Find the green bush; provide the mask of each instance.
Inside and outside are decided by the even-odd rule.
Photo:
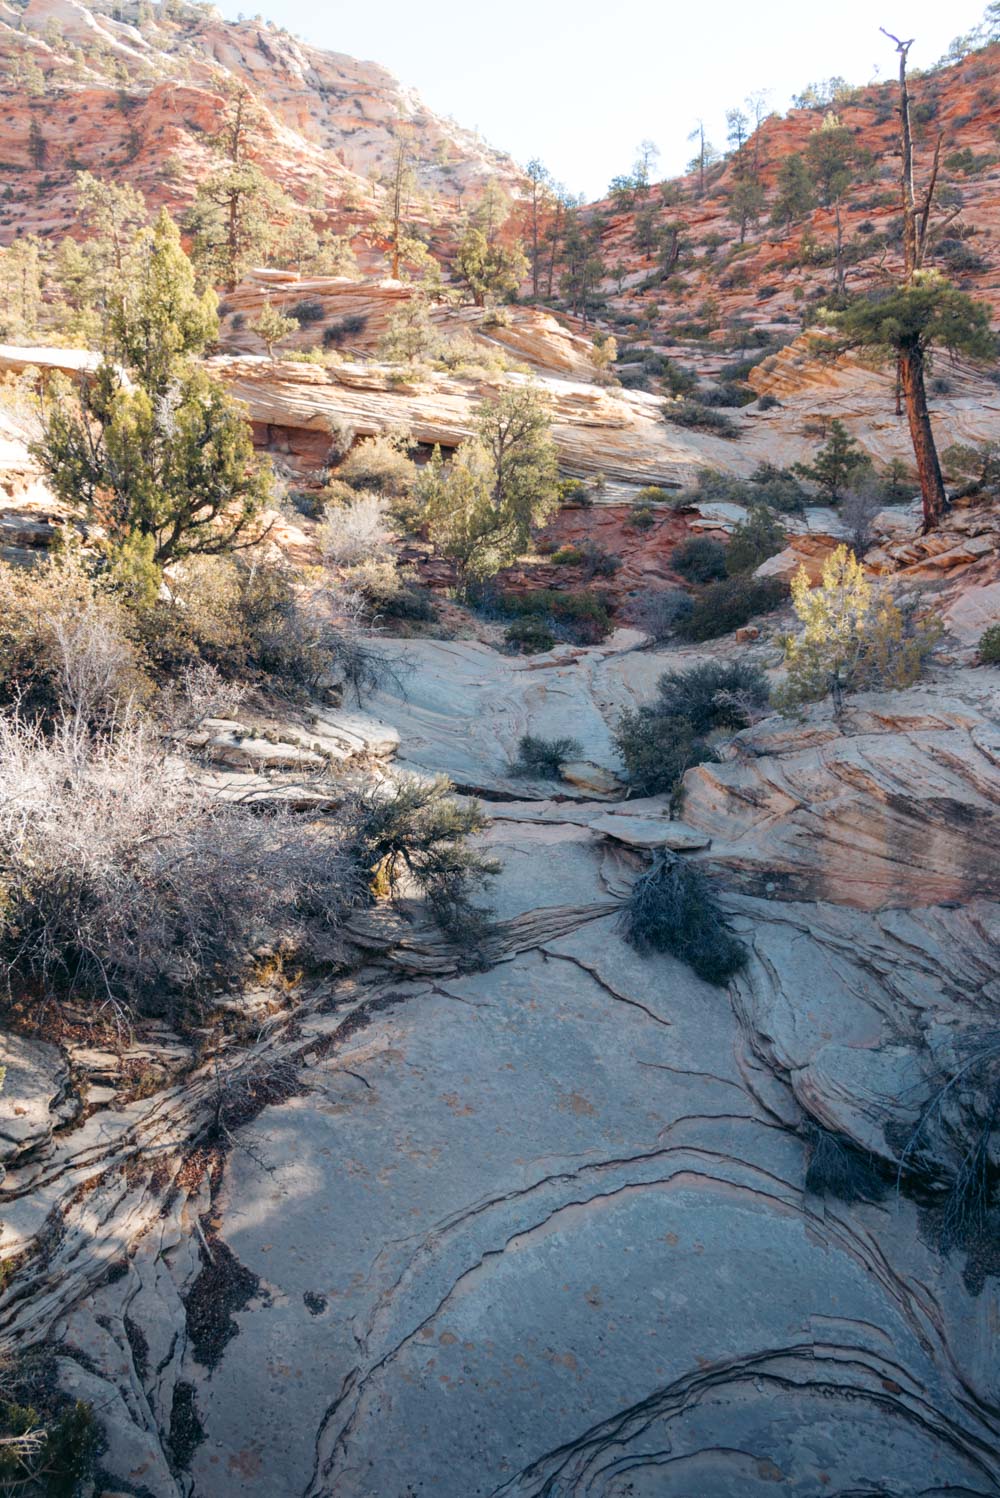
[[[547,652],[555,647],[556,637],[543,621],[534,617],[526,616],[514,620],[506,629],[504,638],[507,644],[513,647],[521,654],[530,655]]]
[[[726,568],[730,575],[753,572],[763,561],[783,550],[787,541],[787,533],[773,512],[765,506],[757,504],[751,507],[745,519],[734,527],[726,552]]]
[[[593,502],[593,497],[586,483],[581,478],[566,478],[560,480],[557,485],[560,503],[566,505],[590,506]]]
[[[751,712],[768,701],[768,685],[760,668],[743,662],[725,663],[711,662],[677,674],[666,673],[660,678],[654,702],[621,714],[614,740],[628,773],[630,784],[639,794],[666,794],[674,796],[685,771],[710,756],[706,736],[717,728],[741,728],[747,725]]]
[[[978,648],[980,660],[985,664],[1000,664],[1000,624],[994,624],[985,630],[980,638]]]
[[[670,565],[673,570],[693,583],[705,583],[726,577],[726,546],[718,540],[707,536],[693,536],[680,543],[670,554]]]
[[[779,607],[789,596],[788,583],[778,578],[757,578],[740,575],[709,584],[696,594],[691,615],[679,628],[679,633],[688,640],[701,642],[720,637],[744,625],[757,616]]]
[[[389,564],[377,563],[358,569],[358,584],[365,602],[367,614],[375,619],[419,623],[432,621],[438,616],[431,591],[417,581],[416,577]]]
[[[548,740],[525,733],[519,741],[517,755],[509,767],[514,776],[557,780],[561,778],[562,765],[568,761],[579,758],[582,752],[580,744],[574,739],[567,737]]]
[[[683,396],[694,390],[699,382],[693,373],[666,356],[660,356],[662,361],[657,367],[653,368],[649,359],[643,362],[647,373],[658,375],[663,381],[664,386],[672,396]]]
[[[302,326],[324,320],[325,310],[321,301],[317,299],[303,299],[288,309],[288,315]]]
[[[564,545],[551,554],[550,560],[555,565],[578,565],[583,562],[584,554],[580,548],[572,545]]]
[[[707,982],[723,985],[746,964],[747,949],[729,930],[705,877],[697,867],[679,857],[667,855],[659,857],[651,869],[635,881],[622,916],[622,926],[626,940],[640,952],[658,951],[668,953],[689,964],[695,973]]]
[[[763,707],[768,702],[769,690],[766,678],[760,667],[743,661],[726,662],[710,661],[677,673],[665,673],[658,682],[654,711],[661,718],[686,720],[701,737],[717,728],[740,728],[746,726],[749,709]]]
[[[352,338],[358,337],[365,332],[368,321],[366,315],[354,314],[331,323],[324,329],[322,342],[324,347],[338,347],[347,342]]]
[[[663,407],[663,417],[668,422],[682,427],[698,430],[729,439],[734,439],[740,436],[740,427],[722,411],[712,408],[690,398],[669,403]]]
[[[44,1495],[48,1498],[76,1498],[93,1474],[98,1448],[98,1433],[91,1406],[79,1401],[42,1416],[34,1405],[20,1402],[15,1398],[6,1397],[0,1401],[0,1494]],[[16,1438],[30,1436],[34,1432],[40,1433],[35,1440],[23,1448]]]
[[[362,440],[337,470],[336,479],[356,490],[366,490],[391,498],[400,498],[408,494],[416,478],[416,467],[407,455],[409,444],[408,437],[382,434]]]
[[[626,524],[631,528],[643,531],[651,529],[654,525],[656,517],[652,509],[647,504],[637,503],[630,509]]]
[[[414,882],[425,898],[434,917],[449,935],[480,944],[487,938],[491,927],[488,910],[474,903],[475,894],[500,866],[468,846],[468,839],[485,828],[488,820],[477,802],[458,802],[452,795],[452,786],[441,776],[432,782],[408,778],[373,787],[358,797],[355,834],[358,857],[371,876],[374,890],[392,895],[402,892],[408,880]]]
[[[564,628],[581,643],[598,643],[611,631],[612,623],[607,600],[600,594],[587,590],[562,592],[554,589],[540,589],[524,595],[502,594],[496,602],[504,612],[518,616],[539,616],[548,617]]]

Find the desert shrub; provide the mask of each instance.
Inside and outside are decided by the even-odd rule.
[[[408,435],[382,433],[365,439],[355,447],[337,471],[336,478],[356,490],[365,490],[391,498],[400,498],[408,493],[416,479],[416,467],[406,454],[410,445]]]
[[[328,508],[352,503],[359,491],[336,477],[326,483],[317,497],[317,508],[320,516],[324,514]]]
[[[560,565],[578,565],[583,562],[584,554],[579,547],[567,544],[553,552],[550,559],[553,564]]]
[[[750,373],[767,355],[766,350],[761,349],[748,356],[723,366],[719,372],[719,380],[724,383],[744,383]]]
[[[353,314],[332,322],[324,329],[322,342],[325,347],[339,347],[353,338],[361,336],[367,328],[368,319],[362,314]]]
[[[751,502],[763,502],[776,511],[787,513],[800,513],[811,500],[809,493],[792,470],[767,463],[759,464],[750,479]]]
[[[934,251],[936,258],[942,261],[950,274],[977,273],[987,270],[989,266],[988,261],[969,245],[960,239],[948,237],[938,243]]]
[[[629,527],[642,531],[650,529],[654,526],[656,518],[652,508],[645,504],[637,503],[630,508],[626,523]]]
[[[744,728],[768,699],[768,685],[761,669],[746,662],[710,662],[681,673],[665,673],[659,680],[654,702],[622,713],[614,737],[632,786],[640,794],[674,794],[685,770],[709,757],[706,735],[719,728]]]
[[[807,1141],[808,1160],[805,1181],[806,1192],[819,1196],[829,1196],[845,1202],[864,1200],[877,1201],[885,1194],[885,1185],[873,1167],[871,1158],[849,1141],[819,1126],[811,1126],[808,1132]]]
[[[518,616],[541,617],[568,637],[580,643],[598,643],[610,632],[612,621],[607,601],[603,595],[589,590],[563,591],[552,589],[539,589],[527,594],[504,594],[494,597],[492,601],[501,612]]]
[[[173,675],[200,661],[214,666],[224,679],[266,685],[268,690],[296,697],[315,693],[331,680],[343,678],[359,695],[380,685],[391,671],[387,661],[337,608],[337,600],[320,588],[304,592],[294,571],[281,563],[259,560],[247,554],[234,558],[191,558],[172,580],[171,598],[142,613],[139,622],[147,655],[163,675]]]
[[[2,1396],[0,1400],[0,1493],[6,1498],[24,1494],[26,1498],[74,1498],[91,1484],[99,1447],[98,1429],[90,1405],[59,1396],[54,1389],[56,1378],[49,1357],[27,1354],[3,1369]]]
[[[680,543],[670,555],[670,565],[673,570],[692,582],[703,583],[726,577],[726,546],[721,542],[708,536],[693,536]]]
[[[589,486],[580,478],[565,478],[559,480],[557,486],[558,495],[560,504],[571,505],[589,506],[594,501]]]
[[[803,567],[792,581],[792,599],[802,630],[785,641],[787,680],[775,700],[785,709],[832,695],[837,711],[845,693],[870,688],[897,689],[914,684],[940,638],[943,626],[933,615],[920,620],[911,612],[904,614],[888,593],[869,582],[862,566],[845,546],[839,546],[825,562],[820,585],[813,587]]]
[[[691,615],[678,630],[688,640],[700,642],[720,637],[746,624],[755,617],[778,607],[789,597],[789,586],[782,578],[757,578],[740,575],[709,584],[700,590],[695,597]]]
[[[565,762],[579,758],[582,752],[580,744],[571,737],[546,739],[525,733],[519,740],[517,754],[510,767],[511,773],[516,776],[558,780],[561,776],[561,768]]]
[[[979,657],[983,664],[1000,664],[1000,624],[994,624],[986,629],[980,637],[978,648]]]
[[[296,303],[288,309],[288,315],[302,326],[324,320],[325,312],[322,302],[316,299],[303,299]]]
[[[739,408],[756,400],[756,393],[750,386],[737,381],[725,380],[717,385],[702,387],[689,398],[703,406],[716,409]]]
[[[242,331],[246,323],[246,315],[240,311],[233,314],[230,324],[232,331]]]
[[[555,647],[556,637],[544,622],[537,618],[526,616],[514,620],[506,629],[504,637],[507,644],[522,654],[530,655],[547,652]]]
[[[615,734],[615,742],[628,774],[630,786],[638,795],[667,795],[673,803],[677,799],[685,771],[707,758],[707,747],[697,738],[690,724],[681,719],[664,720],[652,710],[644,707],[634,711],[626,710],[619,721]]]
[[[677,673],[666,673],[659,679],[654,710],[663,719],[685,719],[700,736],[718,728],[741,728],[746,726],[752,712],[767,703],[769,691],[765,675],[759,667],[743,661],[727,662],[710,661]]]
[[[682,492],[678,498],[679,504],[733,503],[749,508],[755,504],[763,504],[782,513],[799,512],[812,501],[808,492],[791,471],[768,464],[760,464],[748,480],[709,469],[700,469],[694,486]]]
[[[364,611],[373,623],[388,621],[410,623],[429,622],[437,616],[431,591],[420,584],[415,575],[386,561],[361,564],[352,573],[351,582],[364,599]]]
[[[758,410],[763,411],[779,408],[781,404],[777,397],[770,392],[766,392],[759,397],[758,403]]]
[[[665,388],[673,397],[687,395],[696,388],[698,381],[694,374],[668,357],[663,356],[660,365],[655,369],[650,369],[647,361],[645,365],[648,373],[654,373],[662,379]]]
[[[467,839],[485,829],[487,819],[476,801],[459,803],[451,794],[452,786],[441,776],[432,782],[407,777],[371,788],[357,799],[355,834],[359,858],[377,891],[395,895],[404,892],[409,881],[421,892],[435,918],[446,932],[472,941],[485,939],[489,929],[488,911],[473,902],[477,890],[498,871],[498,865],[468,846]]]
[[[987,441],[976,444],[952,444],[942,452],[942,462],[949,477],[965,480],[966,492],[977,493],[984,489],[991,489],[1000,484],[1000,441]]]
[[[781,551],[786,544],[787,534],[774,513],[764,505],[754,505],[748,512],[746,518],[734,527],[726,551],[726,568],[730,575],[753,572],[762,562]]]
[[[622,564],[620,557],[609,552],[597,542],[587,539],[580,548],[581,558],[580,562],[586,581],[596,577],[607,578],[615,576]]]
[[[35,984],[45,992],[66,990],[95,1004],[177,1018],[201,1011],[219,989],[237,984],[246,972],[250,952],[270,933],[296,950],[310,949],[326,961],[339,950],[338,923],[362,894],[340,828],[330,821],[305,827],[291,814],[256,815],[239,806],[221,804],[173,763],[140,725],[127,724],[113,737],[96,740],[66,723],[46,739],[36,727],[12,716],[0,721],[0,855],[5,877],[0,919],[0,977],[9,990]]]
[[[630,609],[630,621],[638,628],[646,632],[657,642],[670,638],[690,615],[693,610],[693,599],[685,589],[668,587],[649,592],[633,603]]]
[[[723,411],[714,409],[690,398],[668,403],[663,408],[663,416],[667,422],[687,428],[704,431],[725,438],[737,438],[740,434],[740,428]]]
[[[695,865],[676,856],[660,855],[650,870],[635,881],[621,920],[624,937],[640,952],[656,951],[668,953],[687,963],[700,978],[721,986],[747,963],[747,950],[728,928],[706,878]]]
[[[391,535],[387,525],[386,500],[381,494],[363,492],[354,495],[350,503],[328,509],[318,535],[318,541],[325,560],[334,566],[347,567],[368,561],[382,560],[389,555]]]
[[[0,563],[0,708],[16,707],[22,716],[50,724],[67,715],[92,730],[107,729],[128,706],[147,699],[152,689],[130,631],[126,612],[107,589],[99,590],[81,565],[69,560],[50,560],[40,567],[28,570]]]
[[[355,427],[347,419],[331,413],[326,419],[325,426],[330,439],[330,443],[327,454],[327,463],[341,460],[349,454],[357,436]]]
[[[674,493],[656,485],[647,485],[640,489],[635,497],[635,504],[639,506],[645,506],[657,503],[671,503],[675,497]]]

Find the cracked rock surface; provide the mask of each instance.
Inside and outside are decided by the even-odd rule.
[[[0,1303],[0,1336],[58,1338],[65,1384],[105,1408],[110,1440],[104,1464],[120,1489],[170,1498],[418,1498],[767,1498],[771,1496],[1000,1494],[1000,1379],[994,1345],[1000,1304],[996,1273],[938,1248],[927,1206],[890,1190],[848,1203],[806,1190],[808,1133],[818,1124],[865,1151],[887,1182],[936,1076],[961,1054],[961,1038],[996,1014],[998,910],[988,854],[1000,789],[985,672],[959,674],[944,688],[859,699],[839,726],[823,712],[760,724],[693,776],[680,825],[657,798],[613,804],[510,778],[503,767],[521,732],[573,734],[596,764],[615,770],[610,733],[621,705],[647,695],[666,659],[648,652],[577,651],[532,669],[471,644],[417,641],[403,697],[380,699],[375,714],[401,731],[400,763],[496,796],[485,845],[503,864],[493,897],[501,928],[498,962],[486,972],[464,972],[448,945],[385,916],[364,928],[372,965],[300,1006],[293,1031],[274,1026],[266,1045],[297,1063],[297,1086],[241,1127],[223,1163],[198,1177],[183,1165],[213,1093],[207,1073],[58,1133],[45,1155],[10,1171],[4,1235],[24,1245],[57,1210],[65,1228],[45,1263],[21,1273]],[[684,854],[709,870],[751,959],[729,989],[708,986],[670,956],[639,957],[622,939],[617,914],[633,880],[670,826]],[[952,1126],[981,1106],[970,1092],[926,1147],[941,1184],[954,1169]]]

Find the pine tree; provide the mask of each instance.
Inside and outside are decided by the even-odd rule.
[[[927,400],[924,375],[930,355],[936,346],[985,362],[996,358],[997,340],[990,328],[989,309],[950,285],[935,272],[916,271],[910,281],[885,294],[877,294],[854,301],[837,317],[837,349],[863,348],[895,364],[901,380],[922,495],[925,530],[938,526],[947,504]]]
[[[831,422],[827,441],[817,454],[813,464],[797,464],[792,467],[795,473],[816,483],[825,497],[835,505],[860,474],[871,467],[871,460],[838,418]]]
[[[816,202],[813,182],[804,157],[799,153],[792,153],[783,160],[777,174],[777,194],[772,208],[771,222],[787,231],[792,224],[810,212]]]
[[[528,271],[528,262],[518,241],[509,246],[496,241],[491,244],[484,230],[470,223],[463,236],[454,264],[454,271],[459,280],[469,289],[476,306],[484,306],[488,299],[501,300],[514,296]]]

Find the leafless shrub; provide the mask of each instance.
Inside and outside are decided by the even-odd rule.
[[[874,542],[873,520],[883,507],[883,502],[875,490],[862,484],[852,489],[843,496],[839,508],[840,517],[848,532],[848,542],[857,557],[862,559]]]
[[[171,726],[179,729],[197,726],[207,718],[234,719],[248,694],[246,683],[225,679],[216,667],[206,662],[198,662],[185,665],[179,674],[178,687],[171,702],[169,715]]]
[[[0,976],[10,991],[33,981],[55,992],[66,985],[121,1014],[133,1007],[151,1014],[199,1010],[215,993],[239,981],[253,950],[266,940],[337,959],[339,921],[364,892],[342,829],[333,822],[304,825],[290,813],[256,814],[238,805],[218,805],[162,751],[141,723],[129,721],[112,737],[94,738],[67,720],[46,737],[39,727],[10,716],[0,721],[0,864],[5,874],[0,916]]]
[[[327,562],[336,566],[351,566],[387,558],[390,554],[390,534],[386,519],[387,503],[383,496],[372,493],[361,493],[349,503],[329,509],[319,531],[319,544]]]
[[[327,457],[327,461],[332,463],[343,459],[350,451],[356,439],[356,430],[347,420],[335,414],[331,414],[326,418],[325,425],[330,438],[330,445]]]
[[[0,705],[16,706],[21,715],[49,723],[67,716],[78,728],[105,729],[151,692],[151,685],[140,668],[138,653],[128,634],[123,610],[108,596],[99,593],[82,567],[72,561],[52,561],[30,573],[0,563]]]

